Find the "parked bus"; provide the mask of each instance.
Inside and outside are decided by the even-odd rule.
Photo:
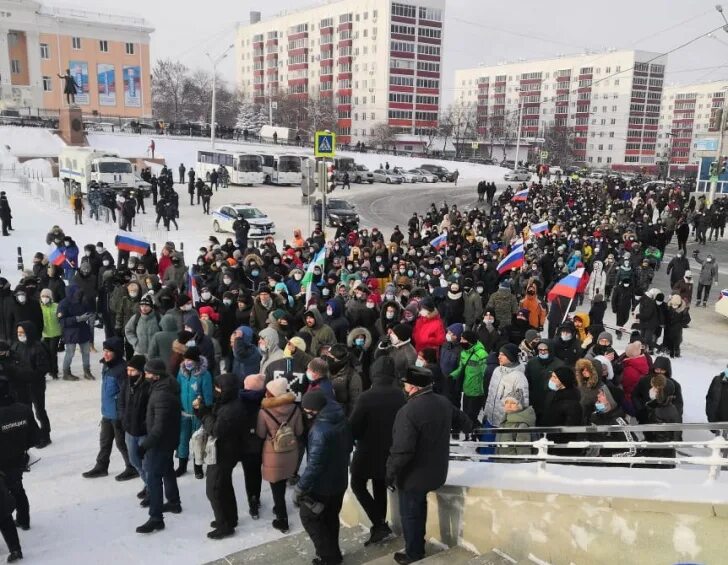
[[[357,173],[355,159],[348,157],[336,157],[333,159],[334,175],[336,182],[341,183],[344,179],[344,174],[348,172],[350,180],[353,183]],[[315,159],[317,163],[323,160],[321,157]],[[331,159],[326,161],[331,163]]]
[[[207,150],[198,152],[197,162],[195,169],[197,176],[208,181],[213,170],[218,170],[221,164],[227,169],[230,184],[246,185],[263,184],[265,176],[263,170],[261,157],[256,154],[223,150]]]

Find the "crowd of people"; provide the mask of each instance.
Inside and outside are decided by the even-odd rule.
[[[594,184],[569,180],[520,187],[517,199],[510,188],[496,199],[488,183],[479,185],[479,205],[466,210],[445,204],[411,216],[404,232],[397,225],[388,238],[378,229],[342,227],[329,239],[319,224],[306,240],[299,232],[284,249],[267,237],[260,246],[248,245],[247,231],[221,242],[213,236],[200,248],[190,266],[172,242],[139,256],[89,243],[80,250],[71,236],[55,225],[45,240],[59,252],[35,254],[32,269],[14,288],[0,278],[0,422],[4,422],[3,399],[36,409],[27,446],[45,447],[51,443],[51,425],[45,409],[46,375],[75,382],[71,367],[78,345],[85,379],[95,380],[90,363],[96,332],[102,332],[100,449],[85,478],[107,477],[114,444],[125,466],[117,481],[141,478],[140,505],[148,509],[149,519],[136,530],[148,534],[164,528],[164,515],[183,512],[177,478],[190,472],[204,480],[213,516],[209,539],[232,536],[241,521],[231,474],[240,461],[250,519],[260,518],[262,481],[269,482],[274,502],[272,528],[288,532],[287,488],[316,549],[318,565],[340,563],[339,513],[348,484],[373,524],[367,544],[379,542],[392,534],[386,519],[388,487],[397,491],[406,548],[394,557],[399,564],[423,559],[427,493],[445,484],[451,437],[493,437],[489,430],[498,427],[498,441],[518,440],[529,426],[682,422],[682,389],[672,373],[671,358],[680,357],[683,331],[689,327],[691,306],[706,305],[719,274],[713,255],[695,252],[697,295],[686,245],[693,225],[696,240],[705,246],[704,228],[720,217],[711,236],[722,237],[727,212],[723,198],[708,206],[704,198],[690,198],[677,187],[640,188],[615,180]],[[709,421],[728,420],[728,368],[713,381],[705,403]],[[14,495],[22,490],[23,458],[16,458],[5,482]],[[584,269],[573,299],[556,292],[561,281]],[[590,450],[589,455],[635,455],[629,434],[621,434],[625,450]],[[489,451],[499,456],[530,455],[529,447],[498,447]],[[652,282],[656,271],[666,268],[671,287],[659,288]],[[648,441],[669,441],[680,436],[675,432],[651,432]],[[162,202],[172,182],[170,171],[158,180]],[[679,249],[668,263],[664,252],[676,236]],[[19,527],[30,524],[27,510],[17,509]],[[617,324],[605,323],[605,312],[611,306]],[[570,441],[566,435],[548,434],[556,444]],[[576,451],[564,446],[549,453],[571,455]],[[57,356],[65,352],[60,372]]]

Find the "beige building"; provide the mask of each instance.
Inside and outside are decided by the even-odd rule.
[[[69,71],[80,89],[75,102],[85,114],[131,117],[152,117],[150,69],[150,38],[153,28],[142,19],[89,11],[45,6],[33,0],[0,0],[0,108],[21,110],[32,113],[54,113],[66,105],[63,90],[63,81],[57,77]]]

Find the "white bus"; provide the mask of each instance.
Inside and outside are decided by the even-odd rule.
[[[263,184],[265,177],[263,170],[261,157],[257,154],[222,150],[200,150],[198,154],[195,170],[198,177],[208,181],[213,170],[218,170],[221,164],[227,169],[230,184],[246,185]]]
[[[262,166],[265,177],[263,181],[267,184],[284,185],[300,185],[302,180],[302,156],[294,154],[282,154],[278,155],[266,154],[260,154],[262,161]]]

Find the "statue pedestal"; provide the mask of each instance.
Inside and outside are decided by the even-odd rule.
[[[67,145],[83,146],[87,144],[84,133],[81,109],[77,106],[71,106],[69,107],[61,108],[59,119],[59,132],[61,137]]]

